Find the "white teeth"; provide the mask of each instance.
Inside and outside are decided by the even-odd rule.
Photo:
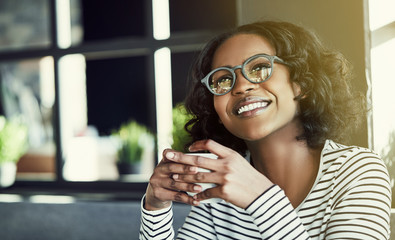
[[[239,115],[243,113],[244,112],[253,110],[258,108],[265,107],[268,105],[268,102],[254,102],[256,103],[252,103],[244,106],[238,109],[238,113]]]

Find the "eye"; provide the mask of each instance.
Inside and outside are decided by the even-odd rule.
[[[253,74],[259,71],[266,69],[271,68],[270,63],[259,63],[255,65],[251,67],[252,68],[248,71],[252,74]]]
[[[225,73],[224,75],[220,74],[215,74],[210,80],[210,88],[215,92],[219,94],[228,92],[231,88],[233,83],[233,78],[232,74],[223,72],[221,73]]]
[[[247,73],[247,77],[248,77],[250,81],[255,82],[262,82],[266,80],[270,74],[271,72],[271,67],[270,63],[257,63],[250,68]]]
[[[232,76],[223,76],[220,78],[215,80],[214,85],[217,89],[218,90],[226,91],[231,88],[233,80]]]
[[[225,76],[223,77],[222,77],[216,81],[217,85],[222,86],[220,87],[230,86],[232,81],[232,76]]]
[[[210,85],[211,85],[216,88],[220,88],[229,87],[232,85],[233,77],[232,73],[226,70],[220,70],[222,71],[218,71],[213,74],[210,79]]]

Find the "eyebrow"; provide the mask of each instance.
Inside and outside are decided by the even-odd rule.
[[[213,70],[221,67],[234,68],[236,66],[240,66],[246,61],[249,57],[245,59],[244,59],[241,64],[235,65],[235,66],[227,65],[216,67],[211,69]]]

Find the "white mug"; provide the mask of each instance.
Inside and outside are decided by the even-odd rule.
[[[203,157],[214,159],[218,159],[218,156],[214,154],[210,153],[187,153],[186,155],[202,156]],[[216,184],[212,183],[196,183],[202,187],[202,191],[216,186]],[[202,203],[216,203],[222,201],[222,199],[218,198],[212,198],[208,199],[200,201]],[[202,168],[198,168],[198,172],[211,172],[211,170],[206,169]],[[198,193],[192,192],[187,192],[188,195],[193,196]]]

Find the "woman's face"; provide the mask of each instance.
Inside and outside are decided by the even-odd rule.
[[[266,81],[258,84],[249,82],[242,74],[240,69],[236,69],[236,81],[233,89],[227,94],[220,96],[214,96],[214,107],[223,125],[233,134],[238,137],[247,141],[253,141],[260,140],[286,126],[294,120],[297,114],[299,106],[298,101],[293,99],[301,92],[298,85],[291,83],[288,69],[284,64],[274,63],[272,76]],[[238,34],[225,41],[217,50],[214,55],[212,65],[212,69],[225,66],[232,67],[240,65],[248,58],[257,54],[261,54],[276,55],[275,49],[271,46],[267,40],[260,36],[252,34]]]

